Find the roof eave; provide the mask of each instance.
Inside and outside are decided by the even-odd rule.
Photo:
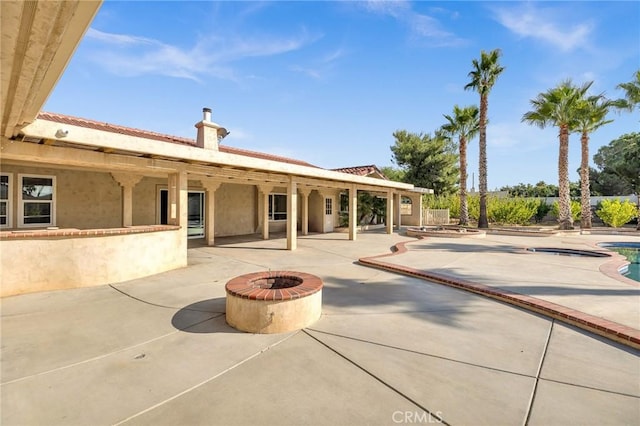
[[[127,151],[175,159],[175,161],[201,163],[236,168],[270,172],[310,178],[322,179],[340,182],[346,184],[359,184],[384,188],[391,190],[403,190],[407,191],[413,189],[413,185],[403,183],[353,175],[314,167],[287,163],[216,151],[211,151],[196,147],[160,141],[71,125],[62,124],[37,118],[34,122],[22,128],[22,133],[25,137],[49,140],[63,140],[68,143],[102,148],[107,151]],[[65,138],[58,138],[55,133],[62,128],[67,132]]]

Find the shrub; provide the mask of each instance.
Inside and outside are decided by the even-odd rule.
[[[424,198],[424,207],[431,209],[449,209],[449,213],[450,217],[459,218],[460,216],[460,203],[458,194],[453,194],[449,195],[426,195]]]
[[[487,196],[487,215],[490,222],[503,224],[526,225],[530,224],[532,218],[540,211],[541,207],[544,203],[540,200],[528,198],[500,198],[493,196]],[[430,209],[449,209],[450,213],[450,217],[459,218],[460,212],[460,203],[458,194],[435,196],[433,195],[425,196],[424,202],[426,207]],[[469,217],[470,220],[477,221],[479,217],[479,195],[475,194],[471,195],[467,195],[467,202]],[[543,218],[550,207],[542,213]]]
[[[536,223],[540,223],[547,215],[551,210],[553,208],[543,200],[539,200],[539,202],[537,210],[534,217]]]
[[[596,215],[607,225],[617,228],[622,226],[630,221],[638,215],[636,206],[628,200],[622,202],[618,199],[612,200],[605,200],[600,201],[597,211],[596,209]]]
[[[499,198],[491,197],[488,201],[488,218],[490,222],[505,224],[526,225],[530,224],[531,219],[536,213],[541,202],[537,200],[516,197],[514,198]]]
[[[570,208],[572,217],[574,222],[579,222],[581,215],[581,203],[575,200],[571,200]],[[551,209],[552,214],[557,218],[559,218],[559,205],[558,201],[555,201],[552,206]]]

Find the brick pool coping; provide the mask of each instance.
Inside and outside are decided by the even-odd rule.
[[[636,349],[640,349],[640,330],[561,305],[534,297],[457,278],[438,273],[428,272],[405,266],[384,262],[377,259],[398,255],[408,251],[406,245],[417,241],[405,241],[394,245],[390,253],[374,256],[361,258],[357,261],[364,265],[392,272],[414,277],[470,292],[526,309],[577,327]]]
[[[263,301],[282,301],[298,299],[311,295],[321,290],[323,286],[322,280],[318,277],[314,275],[306,273],[294,271],[263,271],[242,275],[234,278],[227,282],[225,287],[227,294],[244,299]],[[257,282],[277,278],[281,278],[297,280],[301,280],[301,283],[290,287],[273,289],[260,287]]]
[[[640,282],[633,280],[622,275],[620,271],[622,268],[630,264],[626,257],[614,251],[608,249],[607,246],[600,246],[596,243],[592,244],[593,249],[603,250],[609,253],[611,261],[602,264],[599,268],[600,272],[609,277],[616,280],[635,287],[640,288]]]

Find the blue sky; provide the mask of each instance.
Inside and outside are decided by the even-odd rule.
[[[529,100],[570,77],[576,84],[594,80],[592,91],[616,98],[624,95],[615,86],[630,81],[640,65],[640,2],[547,2],[305,1],[293,2],[197,1],[193,2],[105,1],[43,110],[50,111],[195,139],[195,123],[201,119],[203,106],[213,108],[213,120],[232,132],[223,142],[231,146],[297,158],[327,169],[370,164],[393,166],[390,148],[395,130],[430,134],[445,122],[442,114],[451,114],[454,105],[479,104],[478,94],[464,90],[473,59],[483,50],[501,49],[504,70],[489,97],[488,156],[488,182],[490,190],[519,183],[557,183],[557,129],[541,129],[521,123],[521,116],[530,109]],[[637,112],[609,115],[615,121],[591,135],[591,153],[623,134],[640,130],[640,118]],[[579,135],[570,136],[570,179],[577,182],[580,157]],[[474,173],[477,187],[477,137],[469,146],[469,176]]]

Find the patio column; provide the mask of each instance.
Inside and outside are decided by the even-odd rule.
[[[288,185],[287,186],[287,250],[295,250],[297,247],[297,183],[292,176]]]
[[[311,190],[310,188],[301,188],[297,191],[300,193],[302,202],[301,204],[302,212],[301,210],[302,224],[301,231],[302,235],[308,235],[309,215],[309,200],[308,198],[310,194]]]
[[[357,233],[357,188],[355,183],[348,188],[348,194],[349,228],[349,240],[355,241]]]
[[[258,185],[258,189],[262,195],[262,210],[261,214],[262,226],[262,236],[263,240],[269,240],[269,195],[273,189],[273,185]]]
[[[133,193],[132,192],[134,187],[142,178],[143,176],[124,173],[111,173],[112,178],[121,186],[122,198],[122,203],[121,207],[122,213],[122,227],[132,226]]]
[[[402,214],[401,205],[401,194],[396,192],[395,197],[394,203],[395,211],[395,223],[398,230],[400,229],[401,225],[401,218]]]
[[[186,171],[178,171],[180,172],[170,174],[168,177],[168,200],[169,204],[168,223],[172,225],[178,225],[180,226],[186,240],[188,229],[188,181]]]
[[[393,234],[394,214],[394,195],[392,191],[387,191],[386,215],[386,234]]]
[[[203,186],[206,192],[205,196],[206,200],[205,213],[205,241],[208,246],[213,246],[215,238],[215,193],[222,183],[221,181],[201,180]]]

